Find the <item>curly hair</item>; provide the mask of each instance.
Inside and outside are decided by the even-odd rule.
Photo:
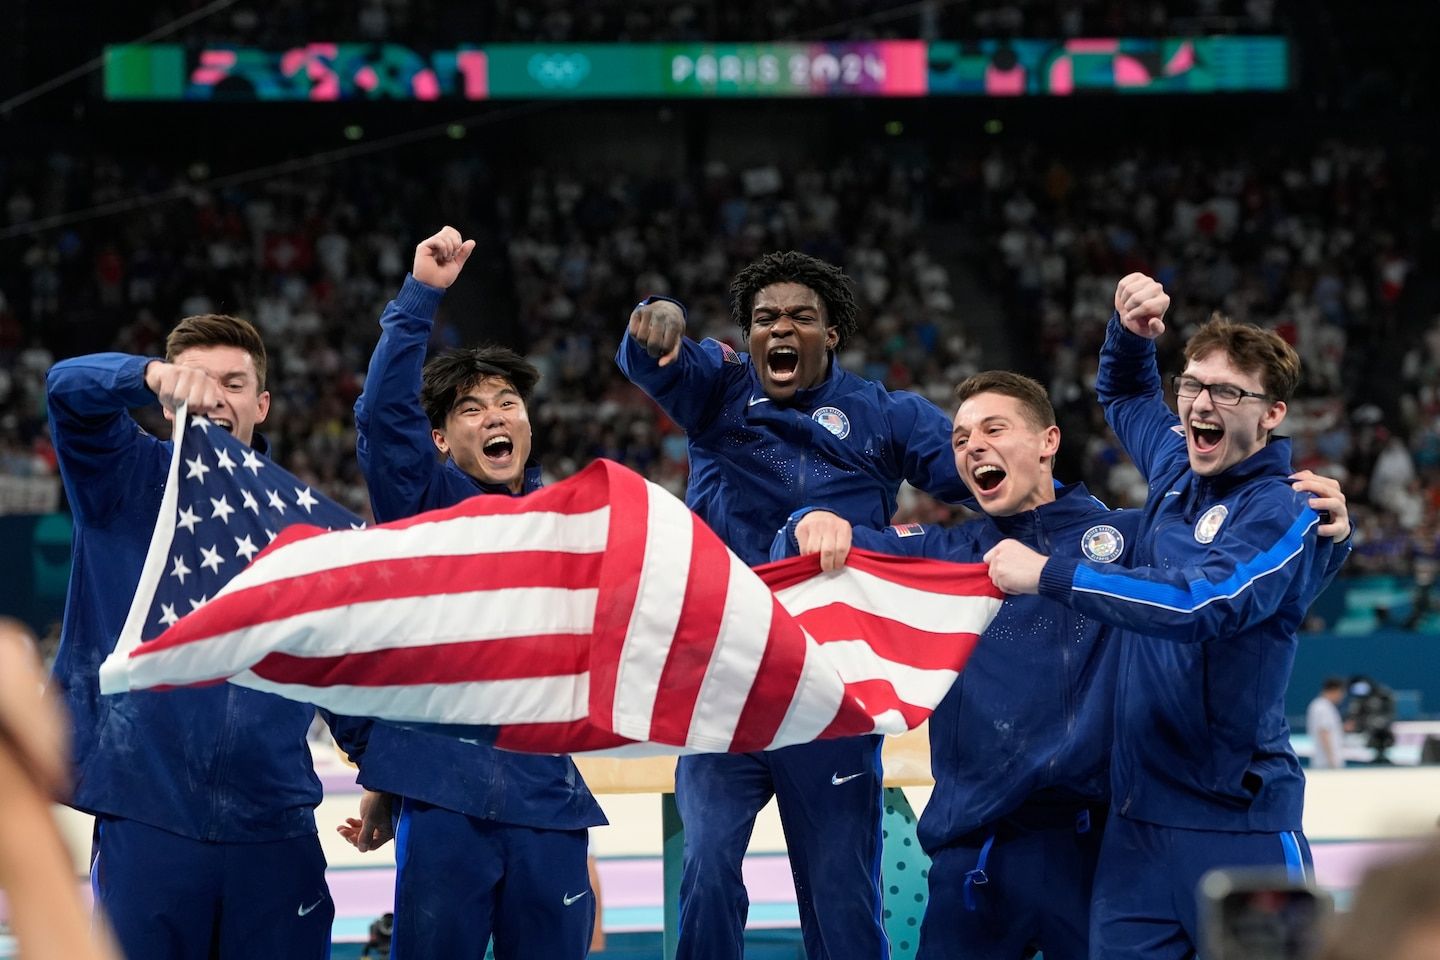
[[[447,350],[428,361],[423,368],[420,402],[432,427],[441,430],[460,392],[479,381],[494,378],[503,380],[511,384],[527,404],[540,376],[538,369],[514,351],[497,345]]]
[[[843,349],[858,329],[858,309],[852,280],[838,267],[797,251],[783,251],[763,255],[739,271],[730,284],[731,314],[747,340],[750,334],[751,315],[756,295],[764,288],[776,283],[793,282],[812,289],[826,306],[829,326],[835,328],[838,336],[837,349]]]

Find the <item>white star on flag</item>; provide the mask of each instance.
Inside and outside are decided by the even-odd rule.
[[[180,511],[178,522],[178,526],[190,533],[193,533],[195,526],[201,522],[199,516],[194,512],[192,508],[186,507]]]
[[[264,465],[262,461],[257,457],[253,450],[247,450],[244,453],[242,460],[242,466],[251,470],[253,475],[258,476],[259,471]]]
[[[174,566],[171,572],[171,575],[178,578],[182,585],[185,581],[186,576],[193,571],[186,565],[183,556],[174,556]]]
[[[212,515],[212,519],[217,517],[221,519],[228,525],[229,523],[229,515],[235,512],[234,508],[229,505],[227,496],[223,495],[219,498],[210,498],[213,510]]]
[[[230,457],[227,450],[221,448],[216,448],[217,458],[217,466],[226,470],[228,474],[233,475],[236,467],[235,463]]]
[[[305,508],[307,514],[311,513],[312,509],[318,502],[311,493],[311,489],[307,485],[304,489],[296,488],[295,492],[297,497],[297,505]]]
[[[165,603],[161,603],[162,612],[159,621],[162,625],[167,627],[177,622],[179,618],[175,611],[173,604]]]
[[[205,473],[209,472],[211,468],[205,465],[199,454],[193,459],[185,461],[189,470],[185,479],[199,479],[203,484]]]
[[[267,494],[269,505],[281,515],[285,514],[286,506],[283,500],[275,490],[268,490]]]
[[[250,510],[259,517],[260,509],[254,495],[247,489],[242,491],[242,495],[243,507]]]
[[[243,556],[247,563],[252,559],[255,553],[259,552],[259,548],[255,546],[249,534],[241,538],[239,537],[235,538],[236,546],[236,556]]]
[[[202,553],[204,557],[201,564],[201,568],[209,568],[218,573],[220,565],[224,562],[217,547],[202,548]]]

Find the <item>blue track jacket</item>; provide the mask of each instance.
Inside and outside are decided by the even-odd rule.
[[[1106,804],[1109,796],[1108,757],[1112,736],[1117,645],[1103,624],[1040,596],[1008,596],[957,680],[930,719],[929,730],[935,788],[916,829],[927,854],[957,842],[980,844],[1006,821],[1025,829],[1073,823],[1077,807]],[[1092,556],[1117,565],[1127,561],[1134,548],[1140,511],[1110,511],[1078,483],[1057,491],[1057,500],[1009,517],[983,517],[949,528],[912,524],[880,531],[855,527],[853,544],[864,549],[974,564],[1001,539],[1014,538],[1043,553],[1066,557]],[[793,531],[801,513],[786,524],[784,556],[799,551]]]
[[[396,794],[471,816],[512,825],[546,829],[580,829],[608,822],[570,758],[512,753],[446,735],[376,722],[350,756],[360,767],[359,782],[368,789]],[[439,462],[428,419],[417,401],[426,348],[443,291],[408,277],[381,317],[382,334],[371,359],[364,389],[355,406],[358,458],[369,486],[374,515],[382,523],[449,506],[479,494],[509,494],[509,489],[479,483],[448,459]],[[540,469],[527,466],[524,493],[540,487]]]
[[[73,725],[75,788],[71,804],[86,812],[134,820],[195,840],[222,842],[266,842],[315,833],[313,810],[322,797],[306,738],[314,707],[232,685],[100,696],[98,678],[99,665],[114,648],[138,582],[160,507],[172,445],[149,435],[127,411],[157,403],[144,382],[144,370],[155,359],[107,352],[57,362],[47,376],[48,413],[61,474],[74,518],[72,565],[54,680],[63,690]],[[266,453],[266,443],[257,434],[255,448]]]
[[[687,434],[691,462],[686,502],[748,566],[767,562],[772,542],[792,511],[807,504],[830,510],[859,526],[882,527],[895,512],[897,491],[902,479],[942,500],[957,501],[968,497],[950,451],[951,422],[938,407],[914,393],[893,391],[841,369],[832,357],[827,379],[815,388],[800,391],[783,407],[765,397],[750,357],[710,338],[700,343],[684,337],[679,357],[664,369],[627,332],[615,359],[626,376],[654,399]]]
[[[1041,576],[1040,593],[1122,629],[1112,776],[1113,809],[1135,820],[1188,829],[1277,832],[1301,829],[1304,778],[1291,746],[1283,703],[1297,645],[1296,633],[1312,602],[1349,552],[1349,545],[1317,540],[1318,516],[1289,484],[1290,442],[1279,439],[1218,476],[1206,478],[1191,473],[1179,419],[1164,402],[1153,342],[1130,333],[1112,316],[1102,352],[1097,388],[1106,418],[1149,483],[1150,494],[1129,568],[1054,555]]]

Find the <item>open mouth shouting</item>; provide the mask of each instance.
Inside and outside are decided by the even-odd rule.
[[[216,416],[212,414],[206,417],[212,425],[220,428],[229,433],[234,434],[234,422],[228,418]]]
[[[507,434],[498,434],[486,440],[482,447],[482,454],[489,463],[496,466],[509,466],[513,461],[515,447],[513,439]]]
[[[770,348],[766,355],[766,362],[769,375],[772,381],[778,384],[789,384],[796,376],[799,365],[799,352],[794,346],[786,345],[777,345]]]
[[[977,495],[981,493],[992,493],[1001,485],[1007,474],[1005,470],[996,464],[981,464],[972,470],[972,481]]]
[[[1211,454],[1220,446],[1225,434],[1225,428],[1222,423],[1191,416],[1188,425],[1188,433],[1191,444],[1197,453],[1204,454]]]
[[[982,463],[971,467],[968,480],[973,494],[980,501],[988,503],[1003,495],[1002,487],[1008,474],[1004,468],[994,463]]]

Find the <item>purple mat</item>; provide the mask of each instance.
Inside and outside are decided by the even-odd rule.
[[[1426,839],[1401,839],[1381,841],[1362,841],[1338,843],[1326,843],[1311,845],[1317,884],[1331,890],[1349,890],[1357,886],[1370,866],[1401,857],[1426,845]]]
[[[600,860],[598,865],[605,904],[616,907],[659,907],[663,905],[663,862],[658,858]],[[337,916],[370,917],[391,909],[395,870],[387,868],[347,868],[328,870],[327,878],[336,906]],[[795,894],[787,857],[783,855],[748,856],[743,864],[742,871],[751,900],[757,903],[795,903]]]

